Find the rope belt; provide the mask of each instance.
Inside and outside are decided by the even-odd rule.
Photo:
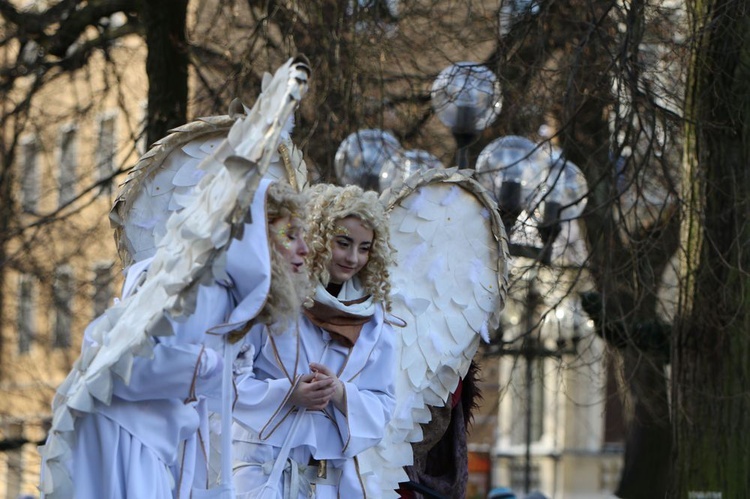
[[[284,499],[298,499],[300,492],[304,492],[307,497],[313,497],[315,485],[330,485],[335,486],[339,484],[342,473],[341,469],[328,467],[326,460],[318,461],[311,465],[304,465],[288,457],[283,467]],[[256,463],[236,461],[233,468],[233,473],[241,469],[249,467],[259,467],[266,476],[270,475],[275,463],[274,459],[261,463]]]

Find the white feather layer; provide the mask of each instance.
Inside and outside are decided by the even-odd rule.
[[[377,497],[398,497],[395,491],[399,483],[408,479],[403,468],[413,462],[411,443],[423,439],[421,425],[430,422],[429,405],[443,406],[461,378],[466,374],[482,337],[488,338],[488,328],[496,328],[504,303],[507,284],[507,242],[493,202],[466,172],[432,170],[408,179],[397,193],[385,192],[381,198],[389,206],[392,245],[397,249],[397,266],[392,270],[393,290],[393,314],[408,323],[400,332],[397,353],[396,409],[381,444],[359,456],[362,472],[380,474],[381,490]]]

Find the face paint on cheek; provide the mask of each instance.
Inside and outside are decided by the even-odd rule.
[[[287,250],[291,248],[292,241],[289,237],[292,227],[291,223],[276,228],[274,235],[275,242],[282,247]]]

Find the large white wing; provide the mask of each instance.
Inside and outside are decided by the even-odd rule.
[[[482,338],[488,341],[488,331],[498,326],[500,314],[504,306],[508,282],[508,253],[506,236],[495,203],[481,186],[471,178],[472,171],[450,169],[425,171],[412,176],[395,192],[385,191],[380,199],[389,207],[391,240],[396,250],[397,265],[392,272],[393,315],[405,321],[406,326],[398,330],[396,408],[383,441],[360,458],[360,466],[379,474],[381,490],[373,494],[378,497],[398,497],[393,491],[400,482],[408,480],[402,466],[413,464],[411,444],[422,440],[422,425],[431,420],[429,406],[443,406],[466,372]]]
[[[110,213],[110,219],[119,253],[124,266],[151,257],[155,254],[157,245],[166,232],[166,222],[172,212],[183,208],[186,196],[206,174],[206,170],[199,168],[200,163],[214,153],[227,136],[233,124],[249,111],[236,101],[230,107],[230,115],[204,117],[172,130],[169,135],[158,141],[140,158],[123,183]],[[273,179],[284,179],[299,190],[306,186],[307,173],[301,152],[296,148],[289,137],[291,120],[281,132],[282,141],[273,157],[264,176]]]
[[[172,213],[166,222],[166,231],[157,248],[146,279],[137,293],[126,297],[108,310],[104,318],[92,324],[92,337],[99,346],[88,350],[76,362],[73,369],[59,389],[53,402],[53,420],[46,445],[40,448],[44,461],[41,488],[47,497],[73,497],[72,486],[65,463],[70,451],[75,419],[79,414],[93,411],[95,399],[107,404],[111,401],[113,377],[116,373],[128,384],[134,355],[150,355],[151,349],[150,336],[173,334],[166,315],[174,317],[191,312],[198,283],[215,275],[223,275],[224,262],[222,256],[243,225],[260,178],[265,174],[277,150],[283,127],[305,93],[310,70],[306,60],[291,59],[274,74],[265,78],[262,93],[247,116],[235,120],[226,137],[200,165],[206,175],[179,200],[184,209]]]

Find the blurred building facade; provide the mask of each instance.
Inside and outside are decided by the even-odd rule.
[[[107,215],[125,167],[134,162],[139,151],[147,84],[143,67],[144,48],[138,36],[115,41],[106,53],[93,54],[88,71],[48,76],[57,79],[36,92],[24,122],[14,121],[13,106],[21,107],[35,84],[32,74],[4,96],[2,139],[6,152],[15,145],[15,154],[3,170],[13,176],[11,201],[14,215],[9,225],[3,262],[3,320],[0,330],[0,498],[38,497],[39,461],[37,446],[44,442],[51,415],[50,406],[55,390],[77,359],[84,327],[111,304],[120,286],[120,267]],[[9,47],[0,56],[9,61],[16,56]]]
[[[527,492],[539,491],[549,498],[594,499],[614,497],[623,463],[624,443],[624,411],[621,395],[621,384],[617,378],[617,357],[608,352],[605,342],[596,335],[592,322],[581,309],[578,292],[586,287],[585,272],[575,263],[585,261],[585,248],[575,241],[562,239],[555,242],[551,267],[546,267],[525,258],[515,258],[511,274],[511,288],[499,331],[493,342],[478,353],[484,373],[484,403],[470,434],[470,449],[489,472],[475,471],[474,483],[508,487],[520,498]],[[473,498],[481,498],[489,489],[477,490]],[[519,233],[512,233],[511,240],[518,243]]]

